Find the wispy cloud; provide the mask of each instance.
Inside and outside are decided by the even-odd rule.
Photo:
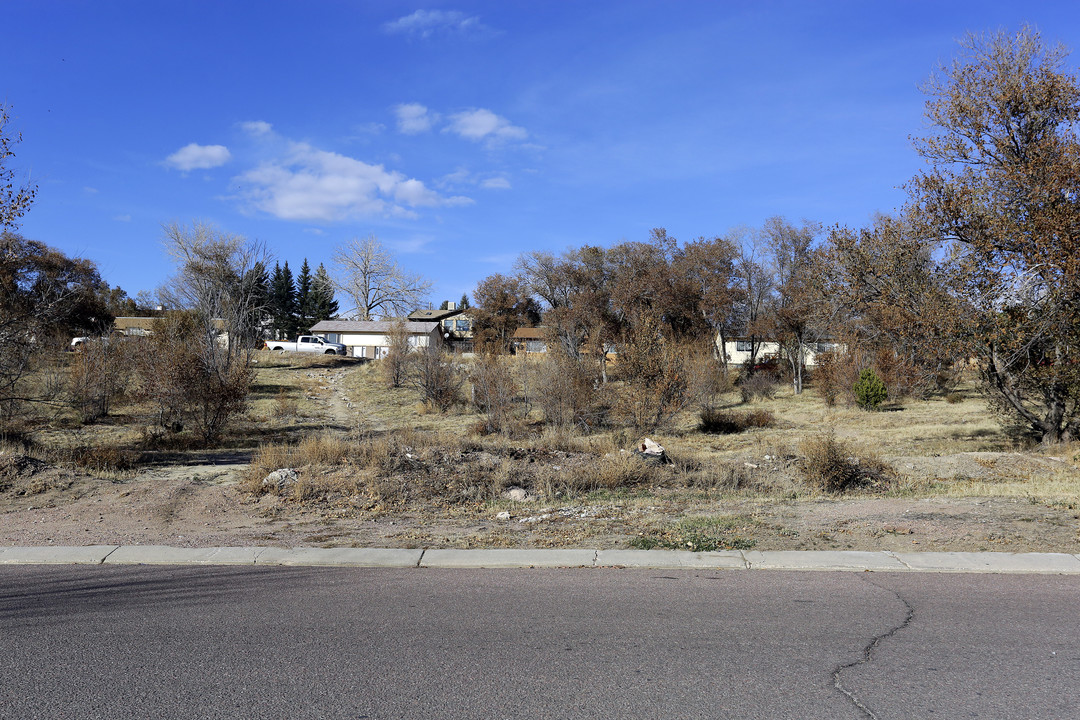
[[[454,133],[466,139],[477,141],[485,140],[490,141],[523,140],[529,136],[524,128],[512,125],[508,120],[487,109],[479,108],[450,115],[450,124],[444,131]]]
[[[434,183],[436,187],[448,191],[454,188],[469,187],[478,187],[484,189],[505,190],[513,188],[510,181],[505,175],[492,175],[485,177],[470,172],[467,168],[459,167],[453,172],[438,178]]]
[[[497,176],[482,180],[479,187],[486,189],[511,189],[511,182],[505,177],[501,176]]]
[[[166,158],[165,164],[185,172],[197,169],[210,169],[224,165],[232,158],[231,154],[225,146],[219,145],[199,145],[195,143],[190,143]]]
[[[268,122],[262,121],[247,121],[239,123],[239,127],[246,133],[254,137],[261,137],[271,134],[273,131],[272,125]]]
[[[425,39],[440,35],[473,37],[493,34],[493,29],[483,24],[478,16],[467,16],[463,12],[454,10],[431,10],[419,9],[411,14],[383,24],[382,28],[385,33],[398,34]]]
[[[418,134],[430,131],[434,123],[438,121],[439,115],[431,112],[424,105],[417,103],[406,103],[396,105],[393,109],[397,119],[397,125],[398,131],[404,134]]]
[[[425,186],[422,181],[343,155],[318,149],[307,143],[293,142],[285,156],[265,162],[237,177],[244,198],[252,207],[282,219],[299,220],[334,221],[357,217],[389,216],[414,217],[416,208],[471,204],[472,200],[462,196],[445,197]]]

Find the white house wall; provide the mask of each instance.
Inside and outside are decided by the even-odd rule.
[[[349,355],[360,356],[361,348],[375,348],[379,350],[379,356],[390,346],[390,337],[385,334],[378,334],[338,332],[338,342],[347,346]],[[433,341],[433,335],[409,335],[410,347],[427,348]],[[372,353],[368,352],[367,356],[370,360]],[[319,333],[324,335],[327,333]]]
[[[746,365],[750,360],[750,350],[738,350],[739,343],[749,341],[726,341],[725,350],[729,363],[733,365]],[[760,341],[758,345],[757,358],[759,362],[763,359],[769,357],[781,359],[781,349],[779,343],[772,341]],[[804,344],[804,350],[805,366],[810,367],[816,366],[816,349],[817,343]]]

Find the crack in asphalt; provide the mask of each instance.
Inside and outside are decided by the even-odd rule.
[[[874,637],[864,649],[862,657],[854,661],[838,666],[832,673],[835,688],[845,696],[868,718],[878,720],[878,716],[873,711],[860,701],[854,693],[843,686],[841,674],[846,670],[872,661],[874,651],[879,645],[910,625],[914,618],[915,613],[914,608],[898,591],[881,586],[864,577],[864,581],[877,588],[892,593],[906,608],[906,616],[902,622],[884,633]]]

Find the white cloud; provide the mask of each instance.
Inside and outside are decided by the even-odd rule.
[[[458,10],[428,10],[420,9],[411,14],[386,23],[382,27],[383,31],[389,34],[400,34],[427,39],[436,35],[474,36],[488,34],[493,30],[481,23],[479,17],[466,15]]]
[[[506,119],[489,110],[481,108],[458,113],[450,116],[450,124],[446,131],[453,132],[464,138],[475,141],[486,140],[524,140],[528,135],[525,129],[513,125]]]
[[[445,189],[450,187],[463,185],[472,183],[472,176],[468,169],[460,167],[454,171],[444,176],[436,181],[437,186]]]
[[[355,217],[386,216],[414,217],[413,208],[469,204],[473,200],[463,197],[444,197],[427,187],[419,180],[407,178],[401,173],[387,170],[381,165],[373,165],[336,153],[320,150],[306,143],[291,143],[287,156],[267,162],[235,178],[242,187],[243,197],[257,209],[283,219],[331,221]]]
[[[404,134],[417,134],[430,131],[434,122],[438,120],[438,115],[430,112],[424,105],[416,103],[405,103],[394,106],[394,112],[397,118],[398,131]]]
[[[247,121],[239,123],[240,128],[246,133],[255,137],[264,136],[272,133],[272,125],[264,121]]]
[[[166,158],[165,163],[184,172],[196,169],[208,169],[225,165],[231,158],[231,154],[225,146],[219,145],[209,145],[205,146],[191,143]]]
[[[484,180],[480,183],[480,187],[487,189],[511,189],[511,183],[507,178],[500,176],[496,177],[492,177]]]

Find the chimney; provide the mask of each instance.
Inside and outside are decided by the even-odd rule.
[[[451,311],[456,310],[457,304],[456,302],[452,301],[447,301],[446,304],[446,309]]]

